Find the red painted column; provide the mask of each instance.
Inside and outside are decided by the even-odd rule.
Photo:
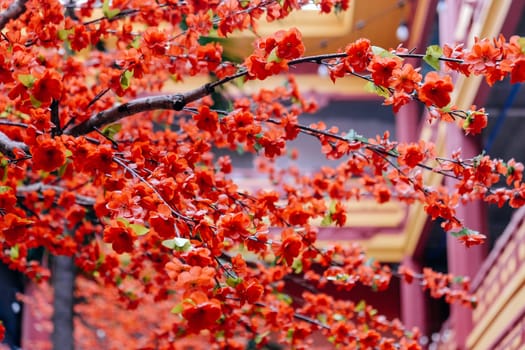
[[[467,276],[471,278],[475,277],[488,253],[488,244],[467,248],[451,235],[447,235],[447,251],[448,271],[454,275]],[[456,208],[457,217],[464,223],[465,227],[487,235],[487,224],[486,207],[484,203],[480,201],[476,201],[465,205],[461,204]],[[447,131],[447,144],[448,154],[460,147],[462,150],[462,158],[464,159],[473,157],[481,153],[481,149],[479,139],[465,136],[459,128],[455,125],[450,125]],[[459,349],[466,349],[465,344],[467,338],[472,328],[472,313],[470,309],[460,305],[455,304],[451,306],[450,322],[455,332],[455,338]],[[457,181],[447,178],[446,182],[448,187],[453,189]]]
[[[427,331],[427,326],[426,322],[427,310],[425,300],[425,296],[420,285],[416,282],[409,284],[402,281],[401,284],[401,318],[404,325],[409,328],[415,327],[419,328],[421,334],[426,335]],[[416,262],[413,257],[406,257],[401,264],[417,272],[421,271],[421,265]]]
[[[401,142],[413,142],[418,139],[419,131],[419,114],[418,103],[415,101],[411,101],[410,103],[402,107],[401,108],[396,115],[396,139]]]
[[[426,334],[426,313],[425,296],[420,286],[416,283],[409,284],[402,281],[400,286],[401,302],[401,318],[405,326],[410,327],[418,327],[422,334]],[[414,100],[412,102],[402,107],[396,115],[396,139],[401,142],[414,142],[418,139],[419,131],[419,112],[418,105]],[[408,256],[403,259],[402,265],[417,272],[421,271],[421,266],[417,261],[415,257]]]

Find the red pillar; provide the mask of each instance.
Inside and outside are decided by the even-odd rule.
[[[488,244],[467,248],[451,235],[447,235],[447,251],[448,271],[454,275],[463,276],[474,278],[483,262],[488,252]],[[486,207],[482,201],[476,201],[465,205],[461,204],[456,208],[457,217],[461,220],[467,228],[478,231],[483,234],[487,234],[487,224]],[[480,143],[478,138],[464,136],[461,130],[455,125],[450,125],[447,131],[447,141],[448,155],[453,150],[460,148],[462,149],[462,158],[471,158],[481,153]],[[458,345],[458,349],[466,349],[465,345],[467,337],[472,329],[472,313],[470,309],[460,305],[454,304],[451,307],[450,322],[455,332],[455,338]],[[453,179],[447,178],[447,186],[452,189],[457,182]]]
[[[402,281],[400,286],[401,302],[401,318],[405,326],[410,327],[418,327],[422,334],[426,334],[426,314],[425,295],[420,286],[416,283],[409,284]],[[414,100],[412,102],[402,107],[396,115],[396,139],[401,142],[414,142],[418,139],[419,131],[419,112],[418,105]],[[421,266],[413,256],[406,256],[402,263],[406,267],[415,271],[421,271]]]
[[[396,115],[395,119],[396,131],[396,139],[400,142],[413,142],[418,140],[419,130],[419,113],[418,104],[416,101],[412,101],[401,108]]]
[[[401,318],[404,325],[409,328],[414,327],[418,327],[422,335],[426,335],[427,331],[426,318],[427,310],[425,302],[425,296],[420,285],[416,282],[409,284],[402,281],[401,284]],[[413,257],[406,257],[401,264],[414,271],[421,271],[421,265],[416,262]]]

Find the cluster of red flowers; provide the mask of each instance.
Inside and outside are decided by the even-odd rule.
[[[269,76],[279,74],[288,70],[288,62],[293,59],[301,57],[305,49],[301,39],[301,34],[295,27],[287,31],[282,30],[267,38],[258,40],[256,44],[256,51],[245,60],[245,65],[248,71],[248,78],[263,80]]]
[[[214,29],[220,37],[255,26],[257,18],[280,19],[301,5],[294,1],[158,1],[150,0],[104,1],[102,17],[92,19],[94,0],[65,17],[61,2],[28,0],[26,10],[6,24],[0,44],[0,103],[3,118],[0,127],[0,260],[36,280],[47,280],[49,271],[28,257],[31,249],[43,247],[51,254],[70,256],[85,274],[78,292],[96,307],[78,306],[80,340],[87,348],[106,347],[169,348],[176,339],[199,332],[222,348],[243,349],[247,338],[263,347],[273,333],[299,350],[308,346],[305,338],[319,331],[342,348],[417,349],[418,332],[409,333],[397,320],[388,320],[369,305],[333,299],[324,293],[329,289],[351,290],[357,283],[385,291],[393,275],[388,267],[369,259],[357,245],[318,247],[315,220],[343,227],[347,223],[346,202],[367,196],[383,203],[393,200],[422,203],[431,219],[443,218],[443,228],[454,232],[466,246],[482,243],[486,236],[464,228],[454,209],[460,201],[478,200],[518,207],[525,205],[524,165],[483,156],[463,160],[459,153],[436,161],[434,147],[429,143],[396,143],[387,135],[367,138],[319,123],[303,126],[299,114],[315,111],[315,103],[304,99],[293,76],[283,86],[236,98],[225,110],[215,110],[211,93],[236,78],[261,80],[287,71],[289,65],[308,61],[328,65],[332,80],[354,73],[377,87],[396,111],[411,100],[418,100],[443,121],[458,120],[467,134],[477,134],[488,124],[484,109],[461,111],[451,104],[452,80],[448,74],[433,72],[424,74],[403,59],[412,55],[401,47],[391,53],[374,47],[367,39],[359,39],[329,60],[320,57],[302,60],[305,49],[298,29],[282,30],[256,41],[255,52],[239,64],[226,61],[221,41],[208,42]],[[477,40],[471,49],[444,47],[442,60],[449,69],[465,74],[483,74],[491,84],[509,75],[514,83],[525,80],[522,42],[514,37],[509,40]],[[326,158],[341,160],[337,167],[324,167],[307,177],[294,166],[279,171],[273,159],[290,153],[287,145],[302,133],[317,139]],[[258,153],[257,168],[276,188],[250,192],[237,184],[230,156],[214,157],[214,151],[220,148]],[[399,271],[408,282],[417,278],[433,296],[472,304],[465,280],[455,289],[456,279],[424,270],[422,276],[403,268]],[[132,318],[118,317],[118,326],[95,311],[108,306],[107,298],[118,300],[121,314],[143,311],[139,305],[158,305],[169,317],[159,317],[157,312],[144,315],[153,332],[137,340],[146,330]],[[139,94],[156,94],[167,81],[210,72],[219,79],[188,93],[134,98]],[[138,336],[113,339],[134,345],[100,344],[91,329],[118,327]],[[437,172],[458,178],[456,189],[426,188],[422,170]],[[287,283],[299,279],[317,293],[304,293],[299,304],[287,294]],[[321,12],[348,8],[348,1],[320,1]],[[504,177],[507,187],[494,189]],[[117,37],[116,50],[108,46]]]

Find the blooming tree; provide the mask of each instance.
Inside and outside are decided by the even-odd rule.
[[[282,87],[232,99],[227,108],[219,109],[210,96],[229,82],[247,82],[289,72],[290,67],[310,63],[326,66],[332,81],[354,75],[368,82],[396,112],[413,99],[426,106],[431,122],[454,122],[468,134],[479,134],[488,123],[484,109],[459,110],[450,99],[454,85],[450,73],[483,75],[490,85],[510,75],[511,82],[525,81],[524,43],[521,38],[478,39],[470,50],[460,46],[431,47],[420,55],[401,47],[384,51],[363,38],[349,44],[337,53],[306,57],[300,31],[292,27],[255,40],[253,53],[240,62],[226,61],[221,40],[236,31],[257,30],[258,19],[278,20],[299,9],[306,1],[105,0],[97,11],[95,2],[14,0],[0,2],[0,111],[0,224],[0,260],[34,280],[46,281],[51,271],[27,255],[39,246],[54,257],[52,265],[79,269],[78,294],[96,306],[112,297],[118,299],[122,310],[118,323],[127,324],[133,346],[143,349],[172,349],[174,340],[199,334],[220,348],[243,349],[247,342],[262,347],[273,336],[298,348],[308,348],[308,337],[316,332],[341,348],[417,349],[417,333],[408,332],[398,320],[388,320],[369,305],[334,299],[323,292],[335,288],[347,290],[360,283],[377,290],[387,289],[391,276],[401,276],[409,283],[415,279],[434,296],[473,305],[467,283],[426,269],[421,273],[402,267],[397,272],[367,258],[359,245],[347,244],[320,248],[316,243],[317,229],[312,220],[322,218],[328,224],[343,226],[346,221],[345,202],[370,195],[380,203],[396,200],[408,203],[421,202],[431,219],[442,218],[442,226],[467,246],[483,243],[485,236],[464,226],[454,210],[459,202],[478,200],[520,208],[525,202],[525,187],[522,182],[523,164],[481,156],[465,160],[459,152],[438,159],[431,142],[401,143],[390,139],[388,133],[369,139],[320,122],[306,126],[300,116],[315,110],[315,102],[304,100],[292,75]],[[328,159],[340,159],[338,166],[306,176],[292,169],[277,171],[273,160],[287,154],[287,144],[301,134],[310,135]],[[275,186],[249,192],[234,182],[232,162],[228,156],[215,157],[215,149],[240,149],[258,155],[258,168]],[[81,305],[77,306],[79,341],[87,348],[97,348],[87,335],[105,327],[110,342],[113,324]],[[201,74],[211,74],[210,82],[188,92],[166,94],[162,88],[167,82]],[[423,172],[435,172],[458,179],[455,188],[429,188],[424,182]],[[319,1],[321,13],[347,10],[349,0]],[[297,303],[286,294],[285,281],[300,283],[308,286]],[[423,59],[437,70],[424,74],[405,59]],[[148,329],[133,319],[134,312],[147,318]],[[144,312],[141,304],[155,305],[155,314]],[[55,300],[65,290],[55,285]],[[55,270],[58,282],[65,270]],[[506,186],[494,188],[504,178]]]

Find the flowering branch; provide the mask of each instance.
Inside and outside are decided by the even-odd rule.
[[[16,149],[20,149],[27,152],[28,148],[26,144],[22,142],[12,140],[4,133],[0,131],[0,153],[6,155],[11,158],[15,158],[14,150]]]
[[[0,14],[0,29],[1,31],[10,20],[18,18],[26,9],[25,3],[26,4],[28,0],[17,0],[11,4],[5,11]]]

